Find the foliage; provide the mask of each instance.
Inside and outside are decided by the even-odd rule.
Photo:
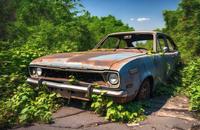
[[[194,84],[193,82],[189,88],[188,95],[190,98],[190,108],[191,110],[198,111],[200,114],[200,83],[199,82],[195,82]]]
[[[28,75],[28,71],[27,67],[30,62],[37,57],[39,57],[48,53],[39,50],[35,50],[25,46],[23,47],[14,48],[8,51],[4,51],[0,52],[0,91],[0,95],[1,99],[6,98],[7,98],[14,93],[17,88],[20,85],[25,83],[26,77]]]
[[[34,59],[45,55],[62,52],[81,51],[87,50],[93,48],[100,38],[109,32],[122,31],[133,29],[125,25],[119,20],[112,16],[108,16],[100,18],[88,15],[85,11],[81,16],[76,14],[78,13],[75,7],[77,7],[79,3],[78,1],[64,0],[44,0],[40,1],[34,0],[18,0],[14,1],[10,0],[1,0],[0,3],[0,57],[0,112],[0,127],[17,124],[27,124],[35,121],[50,122],[52,112],[58,108],[57,101],[55,94],[39,88],[37,90],[28,86],[25,82],[28,75],[28,64]],[[71,76],[72,83],[76,82]]]
[[[200,58],[196,58],[198,59],[195,59],[189,62],[187,66],[183,69],[183,74],[184,76],[182,82],[183,82],[183,86],[186,88],[185,91],[185,92],[188,96],[190,100],[190,109],[196,111],[200,111],[200,79],[199,81],[200,77],[200,73],[199,75],[200,67]]]
[[[125,104],[118,104],[114,102],[113,101],[111,98],[105,96],[103,92],[99,95],[92,95],[92,97],[93,101],[91,105],[91,109],[95,111],[96,113],[100,114],[106,118],[108,120],[114,121],[129,122],[137,122],[141,121],[145,119],[144,110],[142,104],[139,102],[132,102]]]
[[[175,41],[175,43],[177,43],[179,50],[180,50],[184,61],[186,61],[193,58],[195,56],[199,56],[200,52],[200,27],[199,29],[200,23],[200,1],[198,0],[182,0],[180,3],[178,8],[174,11],[165,11],[164,14],[164,19],[166,24],[166,28],[163,29],[163,31],[169,34]]]
[[[15,19],[15,17],[14,13],[16,5],[16,1],[6,0],[0,0],[0,39],[4,40],[4,39],[8,38],[9,31],[8,27],[9,29],[9,24],[13,22]],[[2,48],[1,44],[6,44],[6,42],[2,41],[0,43],[0,49]],[[8,43],[7,45],[9,45]]]
[[[196,82],[199,82],[200,76],[200,72],[199,74],[200,68],[200,58],[196,58],[198,59],[190,60],[192,61],[188,62],[187,66],[183,69],[183,85],[187,87],[188,85],[189,87],[192,83]]]
[[[59,104],[57,104],[56,95],[57,94],[48,92],[44,85],[43,87],[32,88],[25,84],[24,84],[17,88],[17,90],[12,97],[4,100],[0,102],[1,105],[0,110],[0,128],[20,124],[25,124],[30,123],[33,121],[39,121],[48,123],[52,121],[51,112],[55,111],[58,107],[59,109]]]
[[[71,75],[67,78],[69,78],[68,81],[69,83],[74,85],[78,84],[78,80],[74,77],[76,76]]]
[[[181,53],[183,62],[187,63],[183,69],[181,73],[181,80],[180,78],[182,89],[189,98],[190,100],[190,109],[195,111],[199,111],[200,109],[200,89],[199,91],[200,85],[200,72],[199,74],[200,68],[200,60],[199,56],[200,52],[200,27],[199,29],[200,23],[200,1],[198,0],[181,0],[179,6],[176,10],[172,11],[164,11],[164,19],[166,24],[166,28],[163,29],[163,31],[169,34],[175,41],[175,42],[178,46],[179,50]]]
[[[157,96],[161,96],[165,95],[166,96],[175,95],[181,90],[181,86],[180,85],[176,85],[172,83],[166,83],[168,84],[161,83],[159,84],[158,84],[155,91],[155,95]]]
[[[90,43],[90,45],[88,45],[88,48],[91,48],[95,46],[97,42],[98,42],[106,35],[110,33],[116,32],[131,31],[135,30],[127,25],[124,25],[122,21],[121,20],[117,20],[114,16],[111,15],[103,17],[91,16],[89,12],[85,12],[84,15],[80,16],[80,22],[85,26],[86,26],[91,33],[93,40],[94,38],[93,42]]]

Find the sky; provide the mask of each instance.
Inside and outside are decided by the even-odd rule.
[[[127,24],[132,27],[136,30],[153,30],[159,28],[163,28],[165,25],[162,13],[164,9],[165,10],[175,10],[178,6],[180,0],[81,0],[82,5],[84,6],[86,10],[88,10],[91,14],[92,15],[101,17],[102,16],[112,15],[121,20],[126,24]]]

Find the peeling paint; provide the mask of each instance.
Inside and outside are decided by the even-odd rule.
[[[134,36],[136,36],[136,40],[140,41],[141,40],[152,38],[153,42],[152,45],[154,53],[149,54],[148,55],[149,51],[143,48],[134,48],[132,45],[130,48],[130,41],[126,41],[128,48],[103,49],[99,48],[106,38],[105,38],[98,44],[97,44],[96,48],[90,51],[83,52],[67,53],[63,53],[46,56],[34,60],[30,63],[30,67],[40,67],[45,69],[49,69],[51,73],[53,73],[53,77],[48,77],[48,75],[42,75],[45,77],[37,77],[33,84],[37,84],[37,80],[43,78],[44,82],[49,82],[45,80],[51,80],[50,84],[56,84],[56,86],[52,86],[55,88],[60,85],[67,87],[67,75],[72,73],[76,76],[81,76],[85,78],[89,78],[93,81],[94,77],[98,76],[102,77],[94,82],[107,87],[105,91],[111,90],[116,94],[118,91],[127,92],[127,94],[120,97],[116,100],[123,102],[127,102],[135,98],[140,89],[141,84],[145,79],[150,77],[152,90],[158,82],[162,82],[168,77],[169,77],[175,66],[178,60],[179,54],[177,50],[176,46],[171,39],[169,40],[174,48],[174,50],[169,52],[161,53],[157,49],[159,45],[158,38],[160,36],[167,38],[170,37],[162,33],[154,32],[125,32],[121,33],[114,33],[107,36],[116,37],[120,39],[128,35],[133,35],[128,39],[124,40],[134,40]],[[113,85],[109,82],[108,77],[110,73],[116,73],[120,81],[117,85]],[[84,81],[88,85],[84,86],[77,86],[80,88],[85,90],[85,86],[86,87],[90,88],[91,83]],[[76,86],[71,85],[69,86],[76,90]],[[58,70],[54,72],[51,72],[53,70]],[[58,71],[62,71],[58,75]],[[30,78],[29,81],[33,81]],[[56,83],[52,83],[53,81]],[[85,73],[86,75],[82,74]],[[90,75],[95,74],[92,76]]]

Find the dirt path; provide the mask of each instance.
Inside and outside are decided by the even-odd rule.
[[[74,105],[63,107],[53,115],[54,123],[52,124],[34,124],[33,126],[18,128],[14,128],[17,130],[41,130],[39,129],[46,130],[75,130],[73,129],[82,130],[200,130],[200,121],[192,117],[192,115],[188,110],[188,100],[186,97],[176,96],[178,97],[166,98],[161,97],[159,98],[154,98],[150,100],[151,107],[146,110],[146,114],[148,115],[146,120],[137,124],[133,124],[115,123],[107,121],[102,117],[100,117],[96,114],[92,113],[94,112],[84,110],[77,106],[72,106]]]

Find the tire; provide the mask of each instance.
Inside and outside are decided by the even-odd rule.
[[[145,79],[140,87],[139,92],[136,99],[139,100],[145,100],[150,98],[151,96],[151,84],[149,79]]]

